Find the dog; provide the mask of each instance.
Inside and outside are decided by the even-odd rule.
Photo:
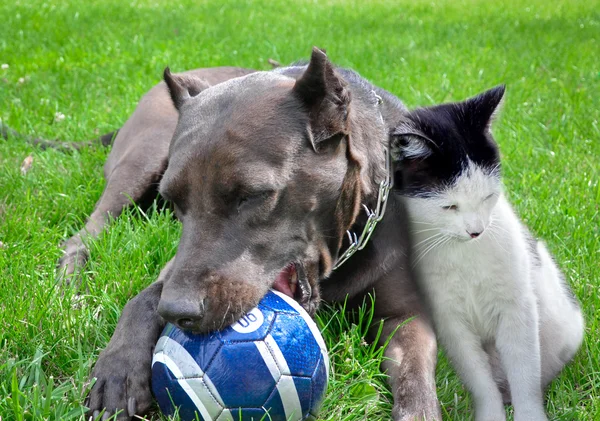
[[[382,369],[387,372],[394,399],[393,420],[442,420],[435,387],[436,343],[429,319],[424,311],[407,259],[408,236],[405,225],[396,222],[407,219],[401,202],[386,190],[389,133],[407,109],[395,96],[371,84],[352,71],[334,67],[323,51],[314,48],[309,63],[282,67],[266,72],[234,68],[202,69],[174,75],[166,68],[163,81],[149,91],[115,137],[104,170],[107,186],[84,228],[64,244],[65,253],[58,265],[63,275],[72,277],[89,257],[86,240],[96,236],[132,202],[142,204],[155,198],[157,184],[160,195],[172,204],[182,224],[182,235],[175,257],[167,263],[156,281],[127,303],[107,348],[100,355],[90,376],[96,380],[85,403],[93,416],[118,414],[119,420],[146,413],[152,407],[151,363],[154,346],[166,321],[193,332],[205,332],[231,324],[254,307],[271,287],[296,299],[312,315],[321,301],[361,300],[368,293],[375,292],[374,316],[383,320],[382,344],[391,335]],[[107,144],[113,136],[108,134],[99,140]]]

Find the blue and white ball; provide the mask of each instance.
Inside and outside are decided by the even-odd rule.
[[[249,420],[311,420],[316,418],[327,387],[329,372],[329,360],[325,344],[317,327],[308,314],[294,300],[279,292],[270,291],[255,308],[233,325],[221,331],[199,335],[185,332],[172,325],[167,325],[156,346],[152,366],[152,389],[162,411],[167,415],[174,415],[177,407],[180,420],[228,421]]]

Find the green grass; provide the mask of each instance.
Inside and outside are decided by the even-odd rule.
[[[552,384],[547,394],[549,416],[561,420],[600,420],[600,349],[599,338],[600,218],[600,4],[599,0],[413,1],[281,1],[166,1],[162,0],[102,1],[15,0],[0,3],[0,62],[10,66],[0,70],[0,119],[20,132],[51,138],[80,140],[115,129],[123,123],[142,94],[157,81],[166,64],[175,70],[231,64],[267,70],[269,57],[285,64],[308,56],[312,45],[324,46],[335,63],[353,68],[369,79],[399,96],[410,106],[462,99],[499,83],[507,83],[506,104],[495,131],[503,156],[506,182],[510,196],[522,217],[535,233],[547,241],[584,307],[587,323],[586,340],[574,362]],[[42,152],[20,141],[0,142],[0,415],[3,420],[79,419],[89,368],[109,339],[124,303],[153,280],[176,248],[180,228],[167,212],[129,213],[116,221],[110,231],[91,245],[91,260],[83,277],[90,291],[78,300],[71,292],[61,293],[53,276],[61,241],[74,233],[91,211],[103,188],[102,165],[109,151],[93,148],[77,153]],[[335,371],[322,416],[330,420],[388,419],[392,399],[378,370],[381,355],[363,342],[364,327],[330,309],[321,316],[329,321],[324,329]],[[437,379],[439,396],[448,421],[472,418],[468,395],[444,359],[439,363]],[[24,176],[18,167],[30,153],[34,163]],[[57,121],[56,113],[65,114],[65,120]]]

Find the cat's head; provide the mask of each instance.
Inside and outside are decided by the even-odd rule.
[[[499,151],[490,131],[490,126],[503,97],[505,88],[501,85],[465,101],[415,109],[392,131],[391,149],[395,167],[395,185],[400,194],[408,198],[407,205],[415,231],[426,233],[428,237],[438,234],[442,237],[470,240],[482,234],[490,223],[490,216],[501,192]]]

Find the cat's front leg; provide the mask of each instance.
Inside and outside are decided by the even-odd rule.
[[[448,315],[436,315],[435,320],[438,337],[443,344],[447,355],[450,359],[455,369],[470,392],[474,401],[476,421],[506,421],[506,416],[502,396],[494,379],[488,356],[482,346],[480,337],[474,334],[459,318]]]
[[[547,421],[544,407],[541,380],[541,364],[539,336],[539,324],[536,301],[533,294],[525,294],[521,298],[516,309],[503,313],[499,323],[496,341],[496,347],[500,356],[510,386],[512,402],[514,407],[515,421]]]

